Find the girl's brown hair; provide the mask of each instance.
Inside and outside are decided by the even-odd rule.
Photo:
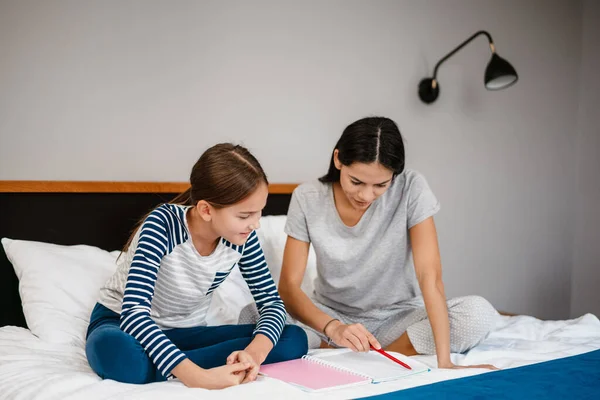
[[[223,208],[237,203],[252,194],[261,183],[268,184],[267,177],[259,162],[245,147],[228,143],[222,143],[214,146],[205,151],[194,165],[190,175],[190,188],[173,199],[168,203],[175,204],[194,206],[202,199],[216,208]],[[139,227],[148,215],[146,215],[135,227],[122,251],[126,252],[132,242]]]

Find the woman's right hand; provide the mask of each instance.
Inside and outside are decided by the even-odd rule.
[[[380,344],[374,336],[360,323],[350,324],[344,324],[339,321],[334,321],[326,330],[326,335],[331,338],[335,344],[341,347],[346,347],[358,352],[368,352],[371,346],[377,349],[381,348]]]
[[[221,389],[238,385],[243,381],[246,375],[246,371],[251,367],[248,363],[238,363],[207,369],[202,369],[187,358],[174,368],[172,372],[178,379],[188,387],[192,388]]]

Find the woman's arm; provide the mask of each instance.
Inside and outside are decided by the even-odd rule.
[[[437,356],[438,367],[443,368],[452,367],[450,356],[450,341],[449,320],[441,268],[441,261],[435,224],[432,216],[424,221],[414,226],[409,231],[416,274],[423,296],[427,313],[429,318],[433,333]]]
[[[449,320],[446,299],[442,280],[441,261],[435,224],[432,216],[424,221],[414,226],[409,231],[416,274],[423,296],[427,313],[432,329],[436,349],[438,368],[477,368],[498,369],[492,365],[457,366],[452,363],[450,357],[450,335]]]
[[[279,291],[289,313],[295,318],[307,325],[331,338],[339,346],[348,347],[355,351],[368,351],[371,345],[379,349],[380,345],[373,335],[361,324],[346,325],[342,321],[336,320],[318,308],[306,294],[300,289],[307,265],[310,243],[301,241],[288,236],[284,252],[283,262],[279,286]]]
[[[309,297],[300,289],[306,269],[308,258],[310,243],[301,241],[288,236],[285,247],[279,286],[280,295],[284,302],[289,313],[296,319],[318,331],[322,332],[324,327],[332,318],[315,306]]]

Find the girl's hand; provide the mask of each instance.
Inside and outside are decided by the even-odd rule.
[[[221,389],[238,385],[242,382],[250,365],[246,363],[237,363],[230,365],[226,365],[210,369],[202,369],[190,360],[186,359],[174,368],[172,372],[178,379],[188,387],[192,388]]]
[[[256,380],[259,370],[260,365],[248,352],[244,351],[235,351],[227,358],[226,365],[234,365],[238,363],[249,365],[249,368],[246,370],[245,377],[241,383],[245,383],[250,382]]]
[[[200,386],[199,387],[210,389],[221,389],[238,385],[243,382],[247,372],[251,367],[248,363],[237,363],[236,364],[226,365],[206,370]]]
[[[357,323],[348,325],[344,324],[339,321],[335,321],[326,329],[329,333],[325,332],[325,334],[333,340],[333,342],[339,346],[349,348],[354,351],[361,352],[368,352],[371,346],[377,349],[381,349],[381,346],[375,337],[361,324]]]

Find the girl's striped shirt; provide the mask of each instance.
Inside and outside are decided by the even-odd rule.
[[[168,339],[162,330],[166,329],[205,326],[207,313],[213,293],[234,268],[238,266],[256,302],[260,315],[254,334],[264,334],[276,345],[285,324],[286,312],[268,268],[256,232],[252,232],[243,246],[236,246],[221,237],[215,251],[210,256],[201,256],[193,245],[186,218],[187,206],[164,204],[151,212],[138,230],[127,252],[122,255],[117,270],[101,290],[99,302],[120,315],[120,327],[139,341],[160,372],[170,379],[172,369],[187,357]]]

